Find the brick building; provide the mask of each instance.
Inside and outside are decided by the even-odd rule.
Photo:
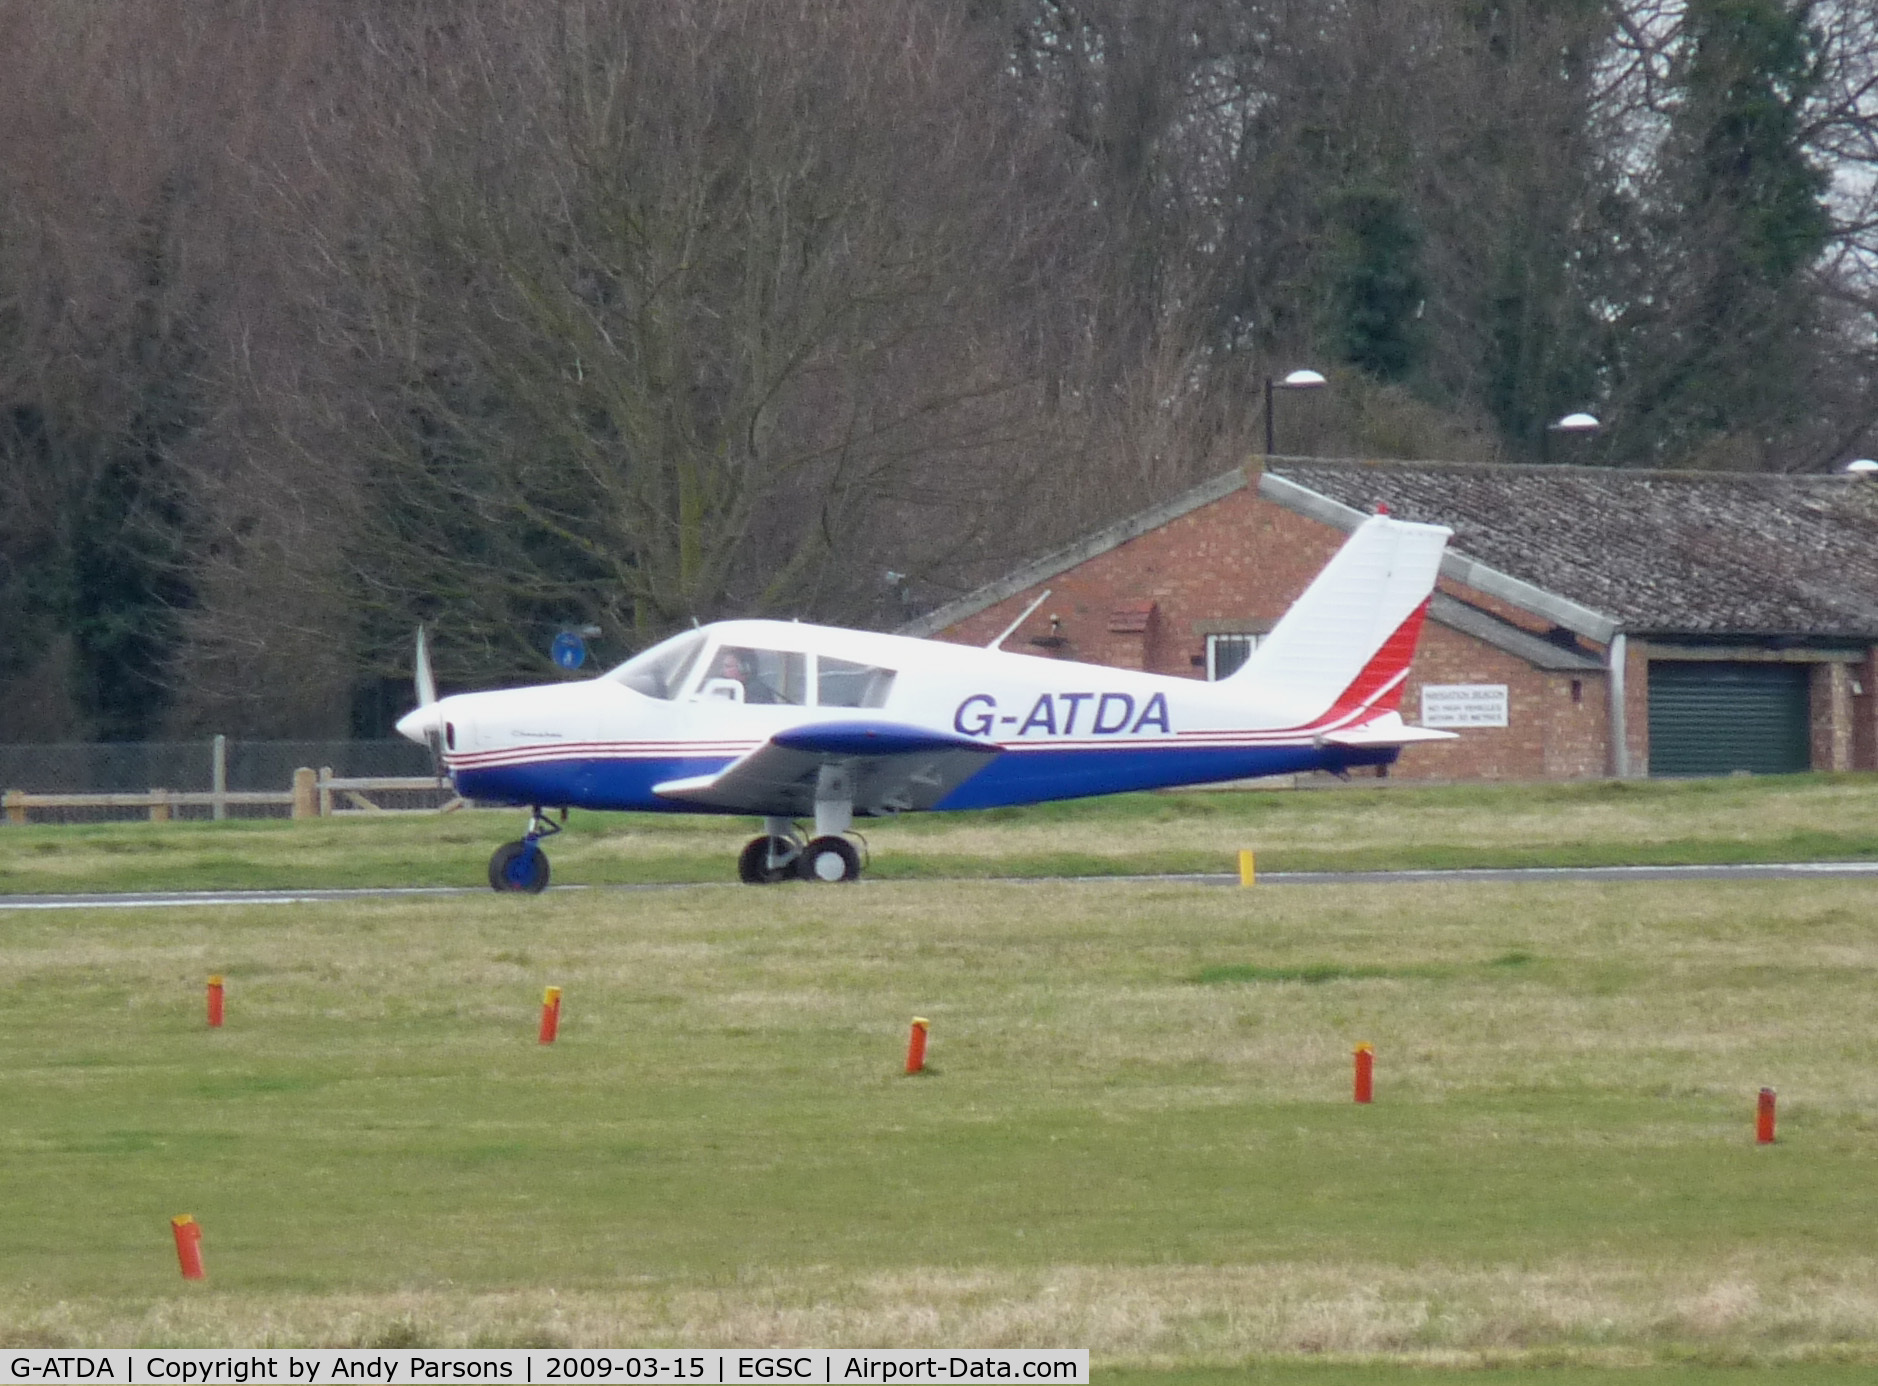
[[[1251,651],[1361,519],[1382,504],[1399,518],[1443,524],[1455,530],[1402,706],[1408,721],[1456,728],[1460,740],[1409,748],[1394,773],[1401,777],[1519,779],[1878,768],[1878,479],[1855,476],[1783,476],[1417,463],[1370,463],[1271,458],[1110,526],[911,623],[904,632],[983,645],[1005,630],[1046,588],[1051,594],[1005,642],[1014,650],[1198,678],[1225,676]]]

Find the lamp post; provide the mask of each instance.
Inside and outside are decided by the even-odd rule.
[[[1542,441],[1542,461],[1549,461],[1549,438],[1553,433],[1576,436],[1593,436],[1601,431],[1601,422],[1589,413],[1580,411],[1570,413],[1547,425]]]
[[[1300,369],[1292,371],[1280,380],[1267,375],[1264,382],[1265,454],[1269,456],[1275,454],[1275,389],[1308,390],[1322,388],[1328,383],[1325,376],[1313,369]]]

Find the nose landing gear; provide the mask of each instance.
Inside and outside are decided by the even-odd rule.
[[[549,860],[539,845],[541,839],[559,833],[563,828],[545,817],[538,805],[532,811],[527,831],[521,840],[503,844],[493,853],[489,863],[488,876],[491,888],[499,892],[540,893],[548,887],[551,873]],[[561,824],[566,822],[566,809],[561,809]]]

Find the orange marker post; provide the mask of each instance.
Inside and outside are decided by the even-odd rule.
[[[545,989],[542,1010],[539,1037],[539,1042],[544,1045],[553,1043],[557,1037],[561,998],[561,987],[550,986]]]
[[[219,1028],[223,1027],[224,1011],[224,979],[219,974],[209,977],[207,985],[207,1023],[210,1028]]]
[[[206,1278],[200,1249],[201,1229],[191,1215],[185,1214],[172,1218],[172,1227],[181,1273],[186,1280],[201,1280]]]
[[[926,1018],[915,1017],[912,1021],[906,1059],[905,1072],[909,1075],[917,1074],[923,1071],[929,1026],[929,1022]]]
[[[1775,1142],[1776,1101],[1775,1089],[1764,1087],[1759,1090],[1757,1109],[1756,1137],[1758,1144],[1770,1144]]]
[[[1373,1047],[1368,1043],[1359,1043],[1354,1050],[1354,1101],[1359,1104],[1371,1104],[1373,1092]]]

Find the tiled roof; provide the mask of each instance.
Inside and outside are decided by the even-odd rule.
[[[1568,467],[1271,459],[1267,471],[1366,514],[1382,503],[1398,518],[1444,524],[1455,530],[1450,550],[1613,618],[1631,632],[1723,636],[1878,637],[1878,477],[1654,472]]]

